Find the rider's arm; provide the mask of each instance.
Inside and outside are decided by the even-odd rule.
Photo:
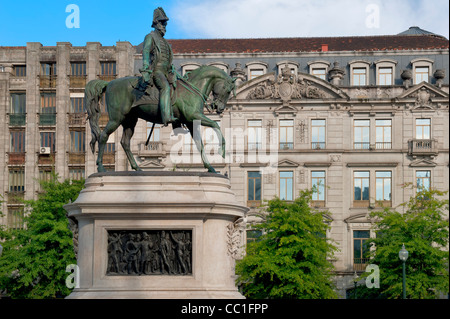
[[[144,69],[149,69],[150,63],[151,63],[150,58],[151,47],[152,45],[153,39],[151,35],[149,34],[145,37],[143,47],[143,65]]]

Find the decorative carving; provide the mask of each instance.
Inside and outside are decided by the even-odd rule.
[[[276,99],[279,98],[284,101],[288,101],[292,99],[300,99],[304,98],[313,99],[321,99],[327,97],[327,94],[313,84],[315,83],[306,79],[300,75],[291,74],[289,68],[285,67],[275,81],[269,79],[262,83],[261,83],[248,93],[247,99],[267,99],[272,98]]]
[[[240,218],[234,222],[227,225],[227,240],[228,238],[227,246],[228,250],[227,251],[228,255],[235,259],[241,259],[243,255],[243,246],[242,239],[244,230],[245,232],[246,222],[246,218]]]
[[[403,83],[406,89],[408,89],[411,84],[412,76],[412,71],[408,69],[404,69],[401,74],[401,78],[403,79]]]
[[[333,68],[329,70],[328,74],[332,84],[337,86],[340,85],[345,73],[344,69],[340,68],[339,64],[336,60],[333,64]]]
[[[305,141],[307,129],[307,124],[305,119],[300,119],[299,122],[297,129],[299,137],[299,141],[300,143],[304,143]]]
[[[442,87],[443,81],[445,77],[445,69],[437,69],[434,73],[433,75],[436,80],[436,85],[440,88]]]
[[[77,258],[78,250],[78,223],[76,219],[72,218],[68,218],[69,223],[68,226],[71,232],[72,232],[73,240],[73,247],[75,255],[75,258]]]
[[[435,96],[435,94],[431,92],[423,86],[421,89],[411,94],[412,97],[416,97],[415,106],[417,108],[419,107],[432,108],[431,100],[432,99],[430,98]]]
[[[334,162],[340,162],[341,160],[341,155],[330,155],[330,162],[336,163]]]
[[[192,230],[112,230],[108,232],[108,261],[106,275],[187,275],[192,274]]]

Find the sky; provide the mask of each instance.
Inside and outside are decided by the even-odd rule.
[[[153,30],[151,26],[154,8],[161,6],[169,18],[166,39],[246,38],[289,37],[324,37],[378,35],[395,35],[413,26],[418,26],[423,29],[449,38],[449,5],[447,0],[143,0],[139,1],[115,0],[0,0],[0,46],[26,46],[26,42],[39,42],[46,46],[54,46],[58,42],[70,42],[74,46],[83,46],[88,42],[99,42],[104,46],[115,45],[117,41],[128,41],[134,45],[140,44],[148,33]]]

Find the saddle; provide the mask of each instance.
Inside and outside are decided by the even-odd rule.
[[[159,101],[159,91],[153,82],[146,85],[142,76],[137,78],[136,82],[131,84],[133,88],[133,93],[135,96],[135,101],[132,106],[133,107],[146,104],[154,105],[158,105]],[[176,100],[176,90],[172,85],[171,90],[171,105],[173,106]]]

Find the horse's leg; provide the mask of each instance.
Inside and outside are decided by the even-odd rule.
[[[130,147],[130,142],[132,137],[134,133],[134,131],[138,118],[129,116],[122,124],[123,128],[123,133],[121,141],[121,144],[126,154],[132,168],[137,171],[141,171],[142,169],[138,166],[132,153]]]
[[[221,146],[220,153],[223,158],[225,158],[225,140],[219,126],[216,121],[210,119],[203,114],[195,114],[194,122],[196,120],[200,121],[201,125],[213,128],[218,137],[219,141],[221,141]]]
[[[203,143],[201,138],[201,134],[200,125],[195,125],[191,123],[187,125],[187,126],[193,139],[195,143],[197,148],[201,155],[201,157],[204,167],[208,169],[208,172],[215,173],[216,173],[215,169],[211,166],[206,156],[204,149]]]
[[[106,171],[103,165],[103,158],[104,150],[110,134],[111,134],[117,129],[121,122],[113,120],[110,119],[107,124],[104,130],[101,132],[100,137],[98,141],[98,155],[96,165],[97,163],[97,168],[98,172],[104,172]]]

